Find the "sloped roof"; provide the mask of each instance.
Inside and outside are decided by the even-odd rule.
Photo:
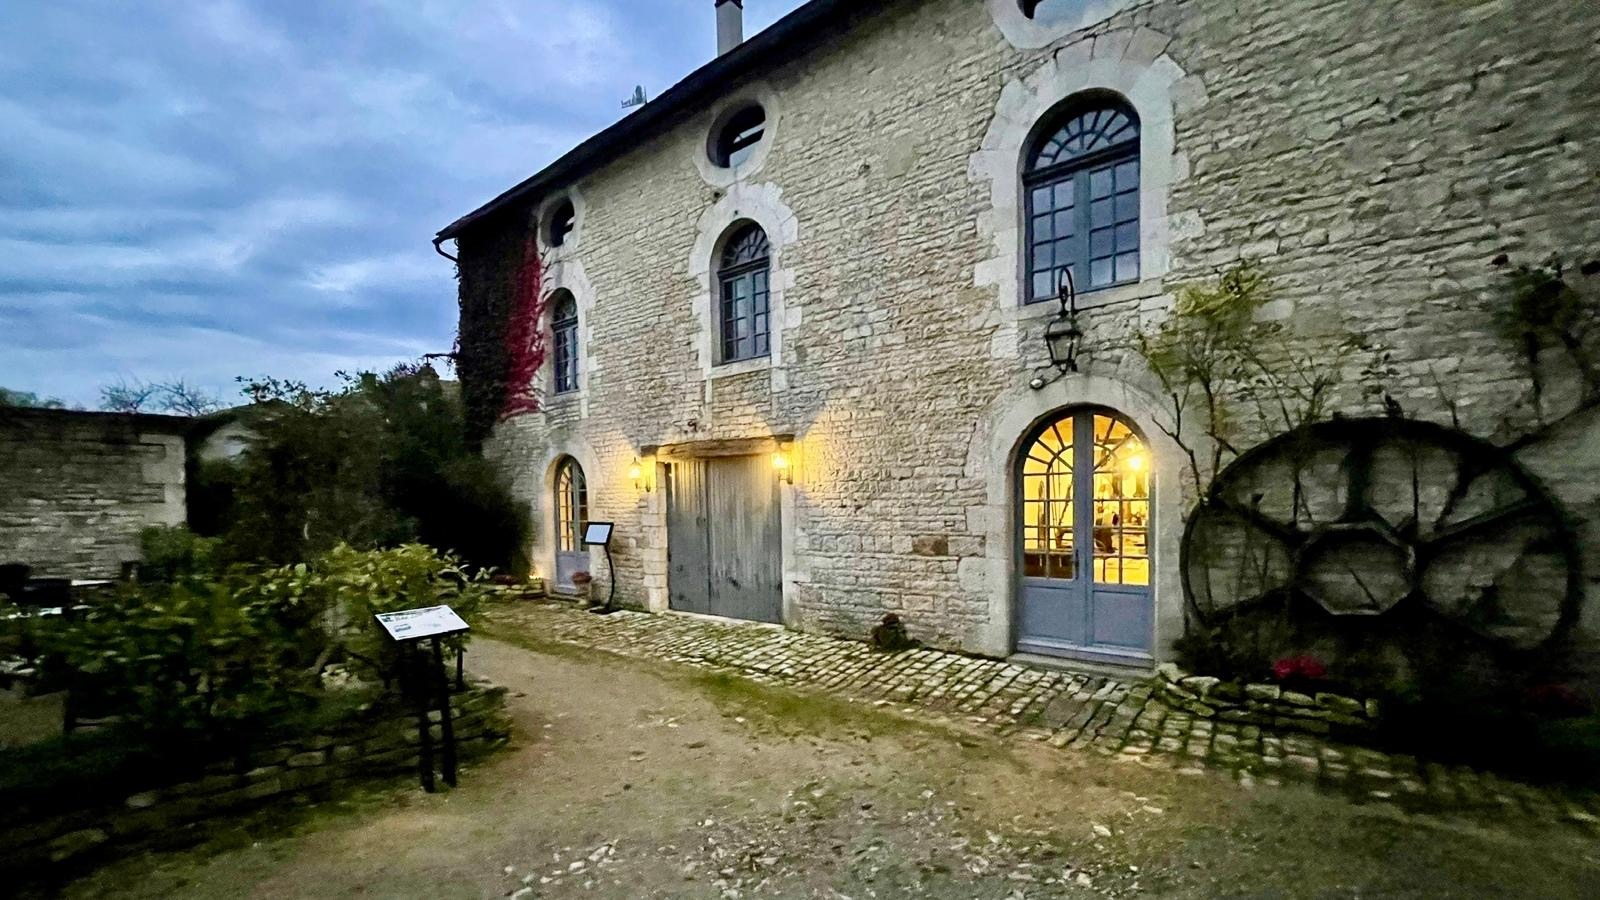
[[[822,41],[846,31],[857,20],[892,4],[895,0],[811,0],[765,30],[697,70],[652,101],[582,143],[544,169],[438,232],[435,245],[457,237],[470,228],[549,190],[573,182],[681,122],[684,115],[700,112],[732,83],[796,57]]]

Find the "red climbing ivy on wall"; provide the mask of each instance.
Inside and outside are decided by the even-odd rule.
[[[514,300],[506,330],[506,355],[507,363],[505,399],[500,417],[502,421],[541,409],[536,384],[538,375],[548,356],[548,340],[541,325],[546,311],[547,298],[544,291],[544,264],[535,240],[530,237],[525,243],[523,258],[516,280]]]

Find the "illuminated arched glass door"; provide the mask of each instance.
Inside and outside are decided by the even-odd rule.
[[[583,532],[588,518],[588,501],[585,475],[580,465],[572,457],[565,457],[558,466],[555,486],[556,590],[571,593],[577,590],[573,577],[578,572],[587,570],[589,566],[589,552],[583,541]]]
[[[1122,418],[1105,410],[1086,409],[1070,412],[1036,430],[1025,444],[1020,465],[1020,525],[1023,567],[1017,617],[1018,651],[1128,662],[1149,658],[1153,634],[1153,596],[1151,590],[1151,458],[1144,439]]]

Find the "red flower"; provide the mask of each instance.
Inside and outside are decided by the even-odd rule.
[[[1308,655],[1301,655],[1282,658],[1273,663],[1272,669],[1274,677],[1279,681],[1287,681],[1300,679],[1314,681],[1323,679],[1327,673],[1325,664],[1318,658]]]
[[[1590,711],[1590,703],[1583,693],[1570,685],[1562,684],[1542,684],[1527,690],[1526,699],[1529,707],[1542,714],[1557,717],[1568,717],[1584,715]]]

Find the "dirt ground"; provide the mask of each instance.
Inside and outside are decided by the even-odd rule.
[[[0,691],[0,748],[11,748],[24,746],[61,733],[63,695],[57,694],[40,697],[28,697],[19,686]]]
[[[469,658],[475,671],[512,689],[511,709],[520,732],[515,747],[465,772],[460,789],[433,797],[401,784],[305,812],[285,834],[282,822],[259,823],[195,849],[126,859],[67,887],[69,897],[200,898],[473,897],[744,898],[1327,897],[1600,897],[1600,842],[1573,829],[1512,833],[1489,823],[1416,817],[1295,787],[1247,789],[1219,776],[1185,776],[1126,762],[921,725],[889,711],[553,646],[522,648],[480,639]]]

